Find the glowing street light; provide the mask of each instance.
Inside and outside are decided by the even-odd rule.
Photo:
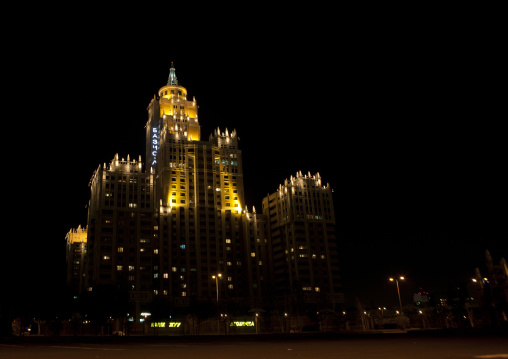
[[[389,278],[389,280],[393,282],[394,280],[396,283],[397,289],[399,301],[400,311],[401,314],[403,314],[401,300],[400,293],[399,284],[398,280],[405,280],[405,277],[403,276],[398,277],[400,278]]]
[[[220,273],[215,274],[217,275],[212,275],[212,279],[215,279],[216,281],[216,289],[217,307],[217,315],[218,331],[220,334],[220,326],[219,307],[219,288],[218,281],[221,276],[222,278],[222,274]]]
[[[219,292],[218,281],[221,276],[222,278],[222,274],[220,273],[219,273],[215,275],[212,275],[212,279],[215,279],[216,281],[216,291],[217,305],[219,301]]]

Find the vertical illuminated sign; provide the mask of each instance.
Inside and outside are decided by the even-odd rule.
[[[152,152],[151,150],[152,157],[152,161],[151,165],[154,166],[157,162],[157,152],[159,148],[160,143],[159,136],[159,130],[157,127],[153,127],[152,130],[151,142],[152,146]]]

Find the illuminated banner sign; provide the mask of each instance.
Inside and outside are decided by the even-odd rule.
[[[254,321],[233,321],[235,322],[231,322],[230,326],[243,327],[253,327],[254,325]]]
[[[155,322],[151,323],[151,325],[152,328],[158,327],[156,328],[166,328],[164,327],[173,328],[179,328],[181,324],[181,322],[167,322],[169,323],[163,322]]]
[[[152,153],[151,151],[152,157],[152,161],[151,165],[154,166],[157,162],[157,152],[159,148],[160,143],[159,136],[159,130],[157,127],[153,127],[152,130],[151,145],[152,143]]]

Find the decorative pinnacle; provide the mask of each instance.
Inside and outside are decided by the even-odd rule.
[[[168,80],[167,85],[178,85],[178,81],[175,72],[175,70],[173,62],[171,62],[171,66]]]

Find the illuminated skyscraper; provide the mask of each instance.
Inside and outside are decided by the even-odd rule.
[[[87,254],[86,291],[92,291],[100,287],[106,287],[110,286],[128,292],[132,308],[131,312],[140,313],[143,305],[149,306],[153,298],[153,288],[152,279],[157,270],[153,257],[157,247],[156,239],[157,229],[155,225],[157,218],[157,213],[154,207],[154,193],[153,176],[144,172],[140,157],[138,161],[128,158],[120,158],[117,153],[109,165],[105,163],[97,168],[90,181],[90,200],[88,208],[88,249]]]
[[[150,171],[154,175],[159,209],[159,246],[158,261],[160,270],[157,274],[157,293],[167,298],[174,305],[188,305],[192,302],[206,301],[216,297],[217,287],[212,275],[221,274],[218,291],[222,303],[244,296],[246,281],[242,268],[244,262],[241,224],[244,193],[241,150],[239,150],[236,131],[216,129],[207,142],[201,139],[196,100],[186,100],[187,90],[178,83],[173,66],[167,85],[162,87],[148,106],[149,119],[146,127],[147,137],[147,155]]]
[[[311,303],[324,296],[328,302],[336,303],[342,300],[339,288],[332,198],[329,186],[322,187],[320,177],[298,175],[264,200],[262,213],[249,212],[245,206],[242,161],[236,130],[215,129],[206,142],[202,140],[196,99],[187,100],[187,89],[179,83],[172,64],[167,84],[161,87],[148,106],[148,120],[146,124],[146,163],[144,172],[142,162],[120,159],[117,154],[109,165],[100,165],[90,181],[91,195],[88,219],[88,250],[85,288],[92,292],[96,286],[111,286],[128,291],[131,315],[140,320],[140,313],[151,311],[155,307],[174,314],[195,306],[221,309],[227,312],[245,312],[254,307],[267,307],[271,305],[286,305],[287,297],[303,291]]]
[[[270,240],[273,257],[274,284],[276,296],[284,299],[285,304],[296,310],[297,302],[307,303],[322,305],[327,304],[332,308],[344,301],[338,263],[338,251],[335,230],[335,219],[332,195],[332,191],[329,184],[323,185],[320,175],[303,174],[300,172],[286,180],[276,192],[263,199],[263,212],[268,219]]]
[[[66,252],[67,274],[67,284],[74,294],[78,294],[81,293],[84,284],[85,270],[85,262],[87,247],[87,228],[82,228],[79,226],[75,229],[70,229],[66,236]]]

